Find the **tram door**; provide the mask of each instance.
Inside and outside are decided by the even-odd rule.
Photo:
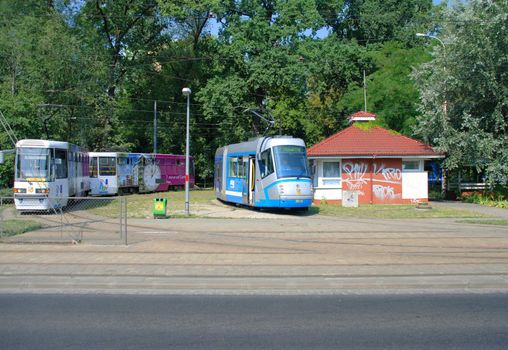
[[[239,172],[242,179],[242,204],[249,204],[249,186],[248,165],[248,158],[249,157],[245,156],[240,158],[240,162],[239,167],[240,167]]]
[[[249,157],[248,162],[248,203],[249,205],[253,205],[254,201],[255,181],[256,176],[255,167],[255,158],[253,157]]]

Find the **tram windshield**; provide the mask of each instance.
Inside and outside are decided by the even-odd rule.
[[[283,146],[277,146],[273,147],[274,158],[276,164],[277,174],[279,178],[286,177],[310,177],[305,148],[300,146],[290,145]]]
[[[36,179],[39,181],[47,181],[50,177],[50,150],[42,148],[18,148],[17,150],[16,171],[15,178],[22,181],[25,180]]]

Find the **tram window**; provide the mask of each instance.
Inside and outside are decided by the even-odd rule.
[[[89,168],[89,176],[92,178],[97,178],[98,174],[97,159],[97,157],[92,157],[91,159],[90,157]]]
[[[261,153],[261,159],[259,163],[261,175],[262,179],[273,173],[274,171],[273,161],[270,148]]]
[[[99,172],[100,176],[115,176],[116,174],[116,158],[114,157],[100,157],[99,160]]]
[[[246,178],[246,172],[247,162],[245,161],[241,158],[239,158],[238,171],[238,176],[242,178]]]
[[[238,168],[238,158],[236,157],[229,157],[229,177],[239,177]]]
[[[55,157],[54,161],[55,165],[55,174],[57,179],[67,178],[67,151],[63,150],[56,149],[55,152]]]

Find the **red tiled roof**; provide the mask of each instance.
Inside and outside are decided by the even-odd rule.
[[[307,149],[308,156],[377,156],[439,156],[443,154],[434,151],[431,147],[418,141],[402,135],[397,134],[381,127],[375,127],[365,130],[355,126],[351,126],[313,146]]]
[[[364,111],[358,111],[349,116],[349,119],[360,117],[361,118],[367,117],[370,118],[376,118],[376,115],[372,113]]]

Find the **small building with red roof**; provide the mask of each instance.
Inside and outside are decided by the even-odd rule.
[[[314,186],[314,201],[341,204],[345,206],[361,204],[402,204],[428,201],[428,175],[424,168],[424,161],[444,157],[444,155],[433,150],[430,146],[387,129],[364,122],[374,121],[377,115],[362,111],[354,114],[349,118],[353,125],[312,146],[307,149],[308,158],[312,166]]]

